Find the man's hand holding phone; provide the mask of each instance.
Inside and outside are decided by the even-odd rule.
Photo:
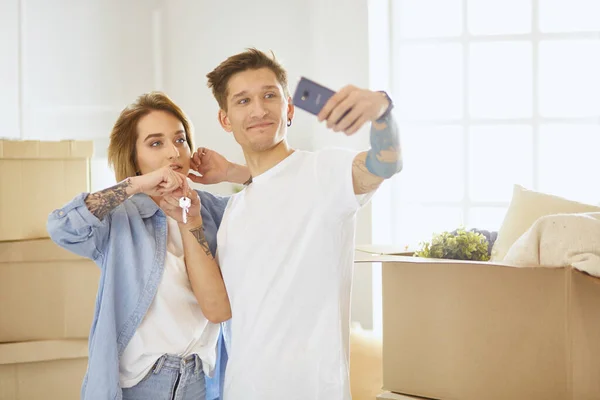
[[[382,92],[377,92],[358,88],[352,85],[346,86],[337,93],[306,78],[301,78],[296,89],[293,101],[295,106],[318,116],[320,122],[327,121],[327,127],[337,132],[343,131],[346,135],[354,135],[366,122],[374,122],[384,114],[390,105],[389,98]]]
[[[351,135],[355,133],[367,122],[374,122],[384,114],[389,105],[389,101],[386,95],[381,92],[377,92],[359,88],[350,85],[345,87],[331,97],[324,106],[318,115],[319,121],[327,121],[327,127],[337,132],[343,132],[347,135]]]

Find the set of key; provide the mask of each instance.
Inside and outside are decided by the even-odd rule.
[[[179,205],[182,209],[182,219],[184,224],[187,223],[187,217],[189,210],[191,206],[191,199],[185,196],[179,199]]]

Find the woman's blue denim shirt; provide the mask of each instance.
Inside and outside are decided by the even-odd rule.
[[[122,391],[119,385],[119,360],[125,348],[140,324],[154,298],[163,273],[167,238],[167,217],[151,198],[144,194],[136,194],[117,207],[101,221],[90,212],[85,203],[86,193],[82,193],[60,209],[55,210],[49,215],[47,228],[52,240],[65,249],[94,261],[102,269],[96,299],[94,316],[89,337],[89,355],[87,371],[82,385],[81,396],[82,400],[122,400]],[[198,191],[201,201],[201,210],[206,237],[214,256],[216,252],[216,236],[228,198],[215,196],[206,192]],[[214,376],[207,379],[207,400],[220,398],[227,356],[222,334],[219,339],[219,351]]]

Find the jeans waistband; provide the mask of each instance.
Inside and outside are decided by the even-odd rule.
[[[186,370],[193,369],[194,373],[198,373],[202,366],[202,362],[200,358],[197,354],[192,354],[185,357],[169,354],[165,354],[159,358],[152,369],[153,373],[158,374],[162,368],[165,368],[177,370],[182,373]]]

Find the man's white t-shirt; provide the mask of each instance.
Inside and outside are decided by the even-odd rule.
[[[176,220],[167,216],[168,230],[167,250],[163,275],[155,297],[139,327],[125,349],[120,361],[120,384],[122,388],[133,387],[145,377],[158,359],[165,354],[172,354],[184,357],[197,353],[202,361],[203,372],[211,377],[216,361],[216,349],[220,328],[219,324],[210,323],[204,316],[191,287],[185,263],[183,244],[180,230]]]
[[[274,167],[254,179],[252,184],[230,199],[218,233],[218,257],[232,307],[230,356],[226,370],[224,400],[267,400],[284,398],[290,400],[350,400],[349,369],[349,336],[350,300],[353,265],[356,211],[369,200],[370,195],[355,196],[352,181],[352,164],[357,152],[341,149],[329,149],[316,152],[296,151]]]

